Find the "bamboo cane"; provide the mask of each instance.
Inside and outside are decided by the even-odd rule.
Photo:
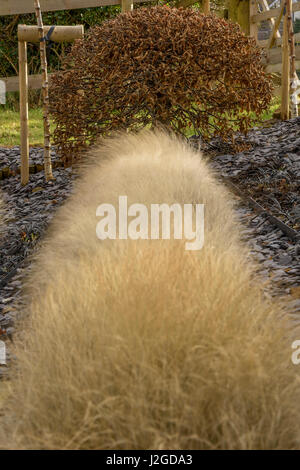
[[[28,83],[27,48],[27,42],[23,41],[18,41],[19,59],[19,81],[20,103],[20,135],[21,157],[21,184],[26,185],[29,180],[29,149],[28,126]]]
[[[39,0],[34,0],[34,4],[38,27],[39,32],[40,44],[40,52],[42,73],[43,83],[42,87],[43,101],[43,110],[44,132],[44,167],[46,182],[53,179],[51,159],[50,150],[50,134],[49,111],[49,101],[48,78],[47,67],[46,46],[46,42],[43,40],[44,36],[44,30],[41,11],[40,4]]]
[[[287,0],[287,15],[288,33],[288,37],[290,53],[290,97],[291,117],[293,118],[298,116],[298,111],[297,98],[292,96],[295,91],[296,91],[297,87],[298,78],[296,72],[296,66],[295,59],[296,59],[295,52],[295,44],[293,28],[292,15],[292,0]]]
[[[288,29],[288,18],[286,6],[287,6],[287,1],[285,1],[284,18],[283,28],[282,51],[282,89],[281,96],[282,100],[281,105],[281,119],[285,120],[289,119],[289,105],[290,83],[290,67],[289,52]]]
[[[56,42],[72,41],[76,39],[84,38],[84,29],[83,25],[74,25],[72,26],[56,26],[51,36],[51,41]],[[18,40],[22,41],[33,42],[39,42],[40,39],[38,26],[34,25],[28,25],[18,24]],[[43,28],[44,34],[47,34],[52,26],[48,25],[44,25]]]

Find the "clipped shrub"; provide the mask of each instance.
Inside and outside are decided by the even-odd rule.
[[[253,38],[246,37],[238,25],[212,15],[205,15],[196,10],[171,8],[167,6],[154,6],[126,12],[91,29],[84,39],[76,41],[69,55],[65,58],[62,71],[56,73],[52,79],[50,107],[56,126],[54,142],[60,150],[66,164],[75,160],[80,152],[94,142],[99,135],[104,136],[116,129],[125,128],[134,132],[148,125],[162,124],[183,135],[188,126],[205,139],[218,135],[226,140],[232,139],[235,131],[247,132],[255,116],[251,111],[259,115],[267,108],[271,98],[272,85],[261,64],[261,53]]]

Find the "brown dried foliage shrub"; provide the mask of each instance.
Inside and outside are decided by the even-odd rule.
[[[190,127],[204,138],[219,136],[226,140],[233,139],[234,131],[246,132],[253,120],[248,113],[253,110],[258,116],[267,108],[271,98],[272,85],[261,64],[261,52],[253,39],[244,35],[239,26],[212,15],[207,16],[191,9],[178,9],[165,6],[138,9],[121,15],[89,30],[85,38],[76,42],[64,62],[62,71],[55,74],[51,82],[51,112],[56,124],[54,142],[59,148],[66,165],[72,163],[82,150],[94,142],[99,135],[104,136],[117,129],[136,131],[148,125],[162,124],[182,134]]]

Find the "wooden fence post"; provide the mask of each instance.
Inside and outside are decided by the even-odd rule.
[[[20,103],[20,129],[21,161],[21,184],[26,185],[29,180],[29,149],[28,126],[28,76],[27,53],[27,43],[24,41],[18,41],[19,61],[19,81]]]
[[[10,83],[10,92],[19,89],[20,95],[20,134],[21,156],[21,181],[22,185],[26,185],[29,180],[29,154],[28,97],[28,85],[30,84],[31,88],[38,89],[42,86],[45,106],[45,84],[41,83],[43,78],[45,83],[45,74],[47,82],[46,66],[42,59],[42,65],[43,77],[36,75],[28,77],[27,52],[27,42],[39,42],[41,34],[43,37],[46,29],[47,33],[52,26],[47,26],[41,30],[41,26],[33,26],[19,25],[18,30],[19,73],[19,77],[13,77],[13,84],[9,78],[7,83]],[[53,41],[71,41],[84,36],[83,25],[77,26],[58,26],[53,37]],[[50,152],[49,134],[49,130],[47,125],[47,132],[45,128],[45,134],[48,140],[45,145],[47,152],[45,160],[45,173],[47,181],[52,179]],[[48,105],[48,98],[46,98],[46,108]],[[46,113],[44,108],[44,125]],[[45,45],[44,40],[42,45]]]
[[[249,32],[250,36],[254,38],[257,44],[258,40],[258,27],[257,23],[252,23],[251,20],[252,16],[258,13],[258,7],[257,0],[250,0],[249,7],[249,20],[250,24],[249,25]]]
[[[207,15],[210,13],[210,0],[203,0],[203,13]]]
[[[287,6],[287,2],[292,0],[283,0],[285,3],[283,23],[282,53],[282,78],[281,101],[281,119],[285,120],[289,119],[289,106],[290,84],[290,68],[289,45],[288,22]]]
[[[247,35],[250,35],[250,0],[229,0],[228,5],[229,19],[240,24],[242,31]]]
[[[240,0],[240,1],[238,5],[237,20],[241,27],[243,31],[246,35],[250,35],[250,0]]]
[[[122,14],[124,12],[133,10],[133,0],[121,0],[121,10]]]

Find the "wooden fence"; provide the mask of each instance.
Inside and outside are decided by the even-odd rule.
[[[5,82],[6,87],[6,91],[20,91],[20,116],[21,130],[20,134],[21,148],[21,181],[22,185],[27,184],[29,179],[29,154],[28,123],[28,88],[42,88],[42,75],[32,75],[28,77],[27,64],[27,42],[39,42],[39,35],[36,26],[18,25],[18,31],[19,71],[19,76],[11,77],[0,79]],[[121,10],[126,11],[133,10],[133,3],[139,3],[146,0],[50,0],[40,1],[43,11],[51,11],[80,8],[97,7],[108,5],[116,5],[121,4]],[[33,13],[35,10],[33,0],[14,0],[14,2],[1,0],[0,9],[0,15],[11,15],[29,13]],[[51,39],[54,41],[71,41],[77,38],[83,37],[83,27],[79,25],[77,26],[57,26],[53,32]],[[50,26],[44,26],[44,34],[50,29]]]
[[[122,9],[127,10],[126,5],[134,3],[138,3],[150,1],[151,0],[40,0],[41,10],[44,11],[55,11],[76,9],[96,7],[118,5],[122,4]],[[34,2],[31,0],[1,0],[0,7],[0,16],[34,13]]]
[[[278,30],[281,21],[285,15],[284,14],[285,1],[282,1],[282,5],[278,8],[269,9],[268,5],[266,0],[257,0],[262,6],[264,11],[252,14],[250,18],[251,36],[257,38],[258,34],[259,23],[263,21],[269,20],[272,26],[270,37],[268,40],[258,41],[258,43],[265,51],[265,60],[267,72],[271,73],[281,71],[282,57],[281,48],[277,47],[282,45],[282,39]],[[294,35],[295,44],[297,44],[295,49],[296,57],[296,68],[300,69],[300,33]],[[300,11],[300,2],[294,3],[292,7],[293,12]],[[257,1],[252,0],[254,4]]]
[[[282,19],[282,7],[269,9],[267,0],[258,0],[263,10],[262,12],[258,12],[258,5],[257,0],[249,0],[249,14],[247,18],[243,20],[243,24],[249,23],[248,29],[251,35],[257,39],[259,25],[262,21],[269,20],[274,32],[269,40],[258,41],[258,44],[265,49],[265,57],[266,71],[270,73],[282,72],[281,48],[277,47],[282,45],[282,39],[278,31],[276,20]],[[149,2],[152,0],[40,0],[42,11],[51,11],[95,7],[113,5],[121,5],[123,11],[129,10],[134,3]],[[34,9],[32,0],[1,0],[0,7],[0,16],[6,15],[32,13]],[[18,77],[9,77],[0,79],[6,83],[6,91],[18,91]],[[300,70],[300,32],[295,37],[296,46],[295,51],[296,68]],[[41,80],[38,75],[31,75],[29,78],[29,88],[34,89],[40,88]],[[300,1],[293,4],[292,8],[294,12],[300,11]],[[192,4],[196,0],[178,0],[178,4]],[[205,11],[209,12],[209,2],[205,1]],[[274,48],[269,47],[272,38]],[[240,13],[238,17],[240,21],[242,17]],[[243,8],[246,15],[248,10]]]
[[[85,8],[107,6],[120,5],[123,12],[131,9],[135,3],[149,2],[154,0],[40,0],[41,7],[42,11],[55,11]],[[34,4],[32,0],[1,0],[0,7],[0,16],[21,14],[34,13]],[[15,91],[19,90],[19,76],[13,76],[11,77],[1,77],[0,80],[5,82],[7,92]],[[30,75],[28,78],[28,89],[37,89],[41,88],[42,80],[40,75]]]
[[[270,9],[267,0],[250,0],[250,14],[249,18],[250,26],[250,33],[257,41],[259,45],[263,48],[266,71],[270,73],[281,73],[281,88],[277,94],[281,94],[281,115],[282,119],[288,119],[291,110],[292,117],[298,115],[297,102],[297,92],[298,80],[296,70],[300,68],[300,33],[293,35],[292,26],[292,13],[300,10],[300,2],[292,3],[292,0],[281,0],[280,7]],[[262,41],[258,41],[258,29],[261,22],[267,20],[271,23],[271,30],[269,39]],[[283,22],[283,31],[282,38],[279,30],[281,22]],[[260,4],[262,11],[258,12],[258,4]],[[289,100],[293,91],[293,100]]]
[[[291,81],[295,87],[296,68],[300,70],[300,33],[293,35],[292,30],[291,14],[300,10],[300,1],[292,5],[292,0],[282,0],[279,8],[270,8],[267,0],[229,0],[229,19],[239,22],[244,32],[255,38],[257,42],[264,50],[264,60],[267,72],[281,72],[282,76],[281,96],[282,100],[281,113],[282,119],[288,119],[289,113]],[[115,5],[121,5],[121,11],[127,11],[133,9],[133,3],[149,2],[152,0],[40,0],[42,11],[54,11]],[[6,83],[6,91],[16,91],[22,88],[22,80],[24,90],[23,95],[27,98],[27,90],[42,88],[42,79],[40,75],[27,76],[27,62],[26,53],[20,61],[20,44],[26,52],[26,39],[19,38],[19,61],[23,64],[25,72],[19,76],[0,79]],[[0,16],[33,13],[34,5],[32,0],[1,0],[0,7]],[[269,39],[264,41],[258,41],[258,34],[259,24],[267,19],[271,25],[271,33]],[[27,165],[29,152],[28,137],[28,118],[23,127],[26,145],[22,145],[24,157]],[[196,0],[177,0],[177,6],[188,7]],[[207,15],[210,11],[210,0],[203,0],[203,10]],[[28,167],[25,174],[23,170],[23,185],[28,181]],[[283,37],[279,32],[279,26],[283,19]],[[28,108],[27,100],[25,100],[25,112]],[[293,109],[297,112],[297,103]],[[295,97],[297,90],[292,90]],[[262,6],[260,12],[258,5]]]
[[[284,15],[283,15],[285,0],[282,0],[282,5],[278,8],[274,8],[270,9],[267,0],[245,0],[241,3],[236,0],[229,0],[229,13],[232,20],[239,21],[243,29],[256,39],[258,43],[264,50],[264,62],[266,66],[266,71],[270,73],[282,73],[282,39],[278,27]],[[40,0],[42,11],[52,11],[106,6],[113,5],[121,5],[122,11],[130,10],[135,3],[148,2],[152,0]],[[33,0],[1,0],[0,5],[0,16],[6,15],[34,13]],[[269,40],[258,41],[258,35],[259,23],[267,20],[270,22],[272,29]],[[6,83],[6,92],[19,90],[19,80],[17,76],[11,77],[0,78]],[[300,70],[300,33],[294,35],[295,45],[295,56],[294,60],[296,69]],[[32,75],[28,77],[28,83],[29,89],[39,89],[41,86],[41,77],[38,75]],[[193,4],[196,0],[177,0],[178,6],[188,6]],[[300,1],[292,4],[292,12],[300,11]],[[204,6],[204,10],[207,14],[210,9],[209,4],[209,0],[203,0]],[[261,7],[262,12],[259,12],[258,3]],[[281,93],[277,89],[276,94]]]

